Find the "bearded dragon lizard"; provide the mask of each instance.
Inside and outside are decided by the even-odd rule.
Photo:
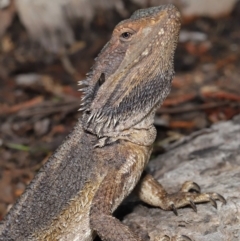
[[[72,132],[39,172],[24,193],[10,211],[0,229],[0,241],[7,241],[61,241],[92,241],[97,234],[103,241],[140,241],[141,239],[112,215],[114,211],[138,183],[136,190],[141,200],[149,204],[167,210],[172,210],[177,214],[177,208],[190,205],[196,210],[195,203],[210,201],[216,207],[216,199],[225,202],[224,198],[216,193],[200,193],[198,185],[192,182],[185,182],[178,194],[168,194],[159,183],[148,174],[142,175],[144,169],[149,160],[156,134],[153,124],[155,112],[169,93],[174,72],[173,59],[180,27],[180,12],[172,5],[137,10],[130,18],[119,23],[115,28],[110,40],[101,51],[91,71],[87,76],[86,80],[79,83],[83,86],[82,108],[83,114]],[[171,240],[190,240],[186,235]],[[163,241],[171,238],[163,234]],[[198,191],[194,193],[188,191],[191,189]]]

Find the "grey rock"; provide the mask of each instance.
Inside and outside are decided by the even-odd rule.
[[[175,216],[173,212],[166,211],[156,208],[152,208],[141,205],[137,206],[132,213],[125,217],[124,222],[137,232],[148,233],[151,241],[157,241],[164,233],[170,236],[177,235],[188,235],[192,240],[199,241],[240,241],[240,132],[240,115],[230,121],[219,123],[206,130],[195,133],[191,136],[183,139],[173,146],[169,147],[169,151],[150,162],[148,167],[150,171],[158,180],[170,193],[178,191],[182,183],[188,180],[192,180],[200,185],[203,192],[216,192],[224,196],[227,201],[226,205],[219,202],[217,211],[210,203],[197,205],[198,211],[196,214],[190,207],[183,208],[178,210],[178,216]]]

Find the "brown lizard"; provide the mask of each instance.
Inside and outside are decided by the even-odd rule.
[[[140,241],[141,239],[112,215],[114,211],[138,183],[136,190],[141,200],[149,204],[167,210],[172,210],[177,213],[176,209],[190,204],[196,210],[195,203],[210,201],[216,207],[216,199],[225,202],[224,198],[216,193],[200,193],[198,185],[192,182],[185,182],[178,194],[168,194],[159,183],[148,174],[142,175],[144,169],[148,163],[156,133],[153,123],[154,116],[157,109],[169,93],[174,72],[173,65],[173,58],[178,38],[180,26],[180,13],[172,4],[135,11],[129,19],[121,22],[115,27],[111,39],[105,46],[97,58],[95,64],[85,80],[79,83],[83,86],[82,110],[84,114],[71,133],[43,167],[14,206],[10,211],[0,229],[0,241],[52,240],[71,241],[91,241],[97,234],[103,241]],[[172,239],[173,240],[190,240],[186,235]],[[162,240],[170,240],[164,233]],[[198,192],[188,192],[191,188]]]

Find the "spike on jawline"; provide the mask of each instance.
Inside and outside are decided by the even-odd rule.
[[[87,121],[87,123],[91,123],[90,122],[93,118],[95,113],[91,113]]]
[[[96,115],[96,119],[95,119],[97,123],[99,123],[106,122],[107,116],[100,112],[100,113],[97,117]]]
[[[77,91],[81,92],[85,94],[87,90],[86,88],[79,88]]]
[[[85,80],[80,80],[82,81],[78,81],[78,85],[89,85],[89,82]]]
[[[117,124],[117,117],[115,115],[113,118],[113,124],[115,128]]]
[[[104,114],[102,111],[98,111],[97,115],[96,116],[96,120],[97,122],[101,122],[103,119],[105,115]]]
[[[86,107],[84,105],[82,108],[81,106],[78,110],[78,111],[82,111],[86,110]]]
[[[83,88],[79,88],[78,91],[85,91],[89,88],[85,87],[81,87]]]
[[[106,125],[108,128],[111,124],[112,118],[112,113],[111,113],[108,118]]]
[[[83,95],[85,96],[82,96],[81,101],[83,102],[87,100],[88,96],[87,95]]]
[[[101,134],[100,133],[103,128],[103,125],[97,125],[95,129],[98,136],[99,138]]]

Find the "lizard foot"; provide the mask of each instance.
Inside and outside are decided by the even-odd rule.
[[[179,192],[172,194],[167,194],[165,200],[165,207],[161,207],[166,210],[171,210],[176,214],[174,215],[178,215],[177,210],[177,208],[179,208],[190,205],[194,211],[197,212],[197,210],[196,203],[200,203],[209,202],[217,209],[217,204],[216,200],[218,200],[226,205],[226,201],[224,197],[217,193],[212,192],[206,193],[201,193],[201,190],[198,184],[195,183],[190,181],[186,181],[182,186]]]
[[[216,200],[218,200],[226,205],[226,201],[224,197],[217,193],[212,192],[206,193],[201,193],[201,189],[200,189],[199,185],[194,182],[188,181],[183,184],[179,192],[170,194],[164,189],[162,185],[155,180],[151,175],[147,174],[140,182],[136,188],[138,195],[142,201],[156,207],[160,207],[164,210],[172,210],[178,216],[177,209],[186,206],[191,206],[194,211],[197,212],[196,204],[199,203],[210,202],[217,209],[217,204]]]

